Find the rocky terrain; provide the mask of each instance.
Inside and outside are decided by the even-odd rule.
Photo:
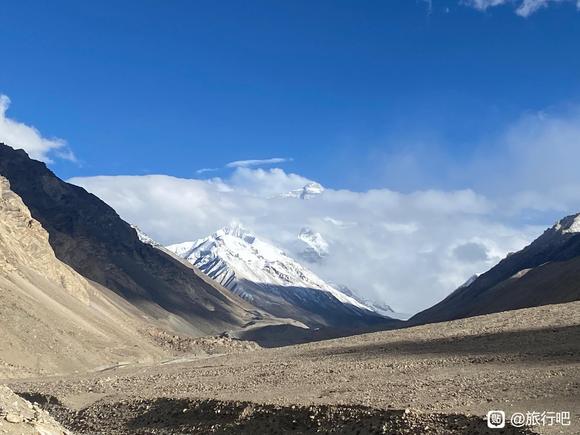
[[[398,435],[413,434],[419,435],[428,434],[450,435],[457,434],[492,434],[481,417],[442,413],[424,414],[407,410],[382,410],[359,406],[321,405],[299,406],[286,406],[227,401],[179,399],[136,399],[118,402],[113,404],[95,403],[77,412],[64,407],[53,399],[50,403],[45,402],[45,406],[67,426],[82,434],[215,434],[272,434],[285,433],[304,434],[328,433],[338,434],[394,434]],[[509,428],[501,434],[532,434],[527,428]]]
[[[49,242],[49,235],[38,221],[34,219],[20,197],[13,192],[7,179],[0,175],[0,289],[0,379],[82,372],[138,363],[150,363],[169,359],[185,353],[200,357],[215,354],[242,352],[259,348],[255,343],[235,340],[227,337],[196,337],[176,333],[165,328],[165,323],[147,315],[129,302],[110,290],[85,278],[57,258]]]
[[[34,405],[18,396],[6,387],[0,385],[0,434],[15,435],[71,435],[70,431],[65,429],[44,410],[41,409],[38,405]]]
[[[28,398],[45,405],[68,427],[82,433],[240,433],[272,432],[315,433],[319,430],[340,433],[502,433],[488,430],[483,417],[489,410],[499,409],[509,413],[529,410],[570,411],[573,419],[569,427],[533,428],[533,433],[577,433],[580,423],[578,408],[580,401],[580,301],[501,313],[399,330],[381,332],[289,347],[194,359],[169,361],[164,364],[128,366],[94,374],[10,382],[11,387]],[[525,433],[528,429],[512,429],[512,433]]]

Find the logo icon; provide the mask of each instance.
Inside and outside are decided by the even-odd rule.
[[[526,417],[523,413],[519,412],[517,412],[512,415],[511,420],[511,424],[515,427],[522,427],[525,425],[526,421]]]
[[[505,427],[505,412],[500,410],[497,410],[493,411],[489,411],[487,414],[487,422],[488,428],[496,429],[500,429]]]

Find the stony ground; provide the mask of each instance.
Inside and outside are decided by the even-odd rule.
[[[39,402],[51,398],[54,413],[64,424],[80,433],[287,433],[337,432],[345,433],[487,433],[483,417],[490,409],[504,410],[508,416],[517,411],[571,411],[572,425],[565,427],[533,427],[535,433],[580,433],[580,302],[489,315],[481,317],[276,349],[251,351],[240,354],[194,357],[153,365],[138,365],[83,375],[12,382],[12,388]]]
[[[10,390],[4,386],[0,386],[0,434],[17,435],[69,435],[69,432],[53,419],[47,412],[16,395]]]
[[[359,406],[334,406],[330,405],[290,406],[259,404],[248,402],[159,398],[154,400],[133,398],[113,403],[98,402],[77,411],[65,407],[52,397],[50,401],[42,400],[44,406],[66,426],[78,433],[89,434],[209,434],[272,434],[291,433],[310,434],[321,433],[344,434],[437,434],[441,435],[464,434],[493,434],[481,417],[456,414],[422,414],[407,410],[382,410]],[[511,428],[499,433],[510,434],[531,434],[531,430]]]

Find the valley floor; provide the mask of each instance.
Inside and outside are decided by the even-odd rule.
[[[455,321],[363,335],[282,348],[250,351],[244,353],[169,361],[164,364],[119,367],[90,374],[51,378],[7,381],[9,388],[48,408],[61,423],[78,433],[279,433],[293,430],[302,433],[325,431],[340,433],[489,433],[482,417],[490,410],[503,410],[508,416],[515,412],[538,411],[570,411],[571,426],[533,427],[534,433],[580,433],[580,301],[495,314]],[[510,433],[530,433],[512,428]]]

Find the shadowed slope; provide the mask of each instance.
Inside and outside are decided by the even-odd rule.
[[[38,220],[49,234],[49,242],[58,258],[84,276],[112,290],[153,317],[164,320],[166,324],[176,330],[197,335],[213,334],[239,327],[256,318],[255,310],[239,298],[199,277],[196,272],[165,253],[140,241],[134,229],[120,218],[114,210],[98,198],[83,189],[60,180],[43,163],[30,159],[25,152],[0,144],[0,174],[8,179],[14,192],[18,194],[29,209],[34,219]]]
[[[458,289],[438,304],[416,315],[409,320],[411,324],[435,322],[522,308],[575,301],[580,299],[580,218],[580,214],[565,217],[551,228],[547,229],[542,235],[531,244],[519,252],[510,255],[494,267],[474,280],[470,285]]]
[[[144,361],[162,358],[167,354],[141,333],[146,325],[139,313],[120,297],[105,289],[98,288],[57,259],[48,242],[48,234],[36,220],[32,219],[28,210],[17,195],[10,190],[7,179],[0,177],[0,379],[30,375],[62,373],[93,368],[102,365],[109,365],[122,361]]]

